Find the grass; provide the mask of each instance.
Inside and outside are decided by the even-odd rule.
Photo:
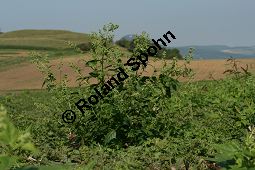
[[[1,71],[15,67],[15,65],[23,63],[27,61],[29,61],[30,58],[28,57],[24,58],[26,57],[8,57],[5,59],[1,60],[0,65],[0,71]]]
[[[85,43],[89,41],[89,38],[87,34],[77,33],[69,31],[59,30],[21,30],[17,31],[9,32],[1,34],[0,35],[0,49],[22,49],[43,50],[48,50],[65,49],[69,48],[67,44],[66,45],[66,41],[71,41],[75,43]]]
[[[18,31],[9,32],[0,34],[0,57],[2,56],[0,64],[0,71],[12,68],[19,64],[28,63],[31,57],[27,56],[17,56],[21,50],[28,53],[32,51],[47,52],[51,59],[55,59],[61,56],[65,57],[69,57],[78,54],[71,49],[69,45],[68,47],[67,41],[73,42],[77,44],[81,43],[85,43],[89,41],[89,38],[87,34],[73,32],[69,31],[61,30],[20,30]]]
[[[17,52],[11,51],[0,51],[0,55],[2,56],[3,55],[7,55],[11,54],[11,55],[15,54],[19,54]]]

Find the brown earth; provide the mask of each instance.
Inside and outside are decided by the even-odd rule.
[[[25,89],[41,89],[43,78],[42,74],[38,71],[35,65],[27,63],[28,64],[21,64],[13,68],[5,70],[0,72],[0,91],[18,90]],[[193,79],[194,81],[203,80],[222,79],[225,75],[222,73],[228,68],[226,65],[226,60],[195,60],[191,62],[190,66],[194,71],[196,73]],[[78,84],[75,82],[77,74],[68,66],[70,62],[77,64],[81,67],[84,68],[82,72],[86,75],[92,70],[83,66],[82,57],[72,57],[70,58],[64,58],[63,61],[64,67],[63,65],[63,70],[62,74],[57,68],[58,63],[60,63],[61,59],[52,60],[51,62],[52,66],[58,82],[65,72],[68,76],[70,81],[69,84],[71,86],[75,86]],[[255,58],[253,59],[238,59],[240,66],[245,67],[246,63],[248,66],[250,71],[255,73]],[[162,61],[155,62],[150,58],[148,63],[157,68],[162,68]],[[153,66],[148,65],[143,75],[152,75],[153,71]],[[89,56],[85,56],[86,59],[90,58]],[[183,61],[180,61],[180,65],[183,64]],[[125,58],[123,62],[125,62]]]

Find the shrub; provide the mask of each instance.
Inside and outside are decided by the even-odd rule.
[[[103,27],[100,32],[91,34],[91,49],[92,59],[84,63],[93,70],[88,76],[79,75],[78,79],[80,86],[85,82],[87,85],[83,88],[77,90],[80,98],[86,98],[91,92],[94,86],[102,86],[109,76],[118,73],[117,67],[125,69],[129,77],[125,82],[114,89],[102,100],[90,110],[86,110],[86,113],[82,116],[80,121],[73,124],[72,129],[81,142],[85,140],[88,145],[95,143],[99,143],[103,145],[116,148],[128,145],[137,145],[145,141],[149,138],[163,138],[166,132],[174,130],[172,126],[168,126],[161,122],[169,108],[165,107],[164,103],[169,101],[174,92],[178,89],[179,82],[174,76],[178,77],[187,75],[191,70],[177,66],[177,61],[175,58],[171,64],[164,64],[161,70],[157,71],[159,76],[148,77],[139,75],[138,70],[134,72],[129,68],[125,68],[121,60],[122,54],[113,42],[113,33],[119,26],[110,24]],[[57,87],[55,81],[55,76],[50,71],[50,66],[42,64],[46,70],[41,70],[45,75],[45,79],[44,83],[48,89],[55,89],[58,94],[63,95],[62,106],[57,107],[68,106],[64,100],[75,103],[78,101],[71,98],[69,89],[61,86]],[[132,56],[137,57],[140,52],[144,52],[150,45],[149,35],[144,32],[140,36],[136,36],[134,40],[134,47]],[[97,85],[88,85],[89,79],[97,79]],[[76,67],[76,71],[80,73],[80,69]],[[36,57],[41,60],[44,57]],[[41,62],[35,62],[40,65]],[[78,112],[77,108],[73,108]],[[42,63],[46,63],[44,60]],[[72,109],[72,107],[67,109]]]
[[[131,41],[125,39],[121,39],[117,41],[116,40],[116,44],[122,47],[129,49],[130,47]]]
[[[82,51],[84,52],[88,52],[91,48],[91,46],[92,48],[91,43],[80,43],[82,44],[78,44],[77,47],[78,48]]]
[[[183,57],[180,53],[180,52],[177,48],[169,49],[163,48],[163,50],[158,52],[156,56],[156,57],[161,58],[162,58],[162,55],[165,51],[166,55],[166,59],[173,59],[174,57],[178,59],[183,59]]]

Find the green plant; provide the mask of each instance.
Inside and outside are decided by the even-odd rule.
[[[47,54],[43,54],[34,52],[30,54],[33,58],[32,57],[32,62],[36,64],[38,68],[42,73],[44,76],[44,81],[42,85],[42,88],[45,84],[46,85],[48,90],[50,90],[55,87],[56,87],[55,80],[56,82],[56,79],[54,75],[51,70],[52,65],[49,65],[48,55]]]
[[[220,145],[217,145],[216,148],[218,152],[213,159],[209,160],[214,161],[219,165],[225,169],[231,169],[250,170],[255,169],[255,128],[251,126],[248,127],[250,131],[242,143],[235,141],[228,142]]]
[[[85,114],[75,126],[74,132],[89,144],[94,142],[106,145],[121,147],[125,145],[136,145],[144,141],[148,138],[159,137],[164,136],[160,133],[161,127],[156,128],[156,124],[161,120],[157,118],[157,111],[152,109],[158,107],[154,105],[156,100],[162,101],[162,105],[158,106],[161,110],[164,107],[163,102],[164,99],[171,97],[172,93],[177,90],[178,82],[175,77],[186,76],[191,70],[177,66],[177,59],[174,59],[170,66],[165,60],[165,63],[161,70],[155,70],[155,73],[159,71],[159,76],[147,77],[138,73],[139,69],[134,73],[129,67],[126,70],[129,77],[125,82],[113,90],[101,101],[90,110],[87,110]],[[88,79],[93,78],[97,79],[97,85],[102,85],[107,79],[105,78],[114,73],[109,74],[110,71],[115,71],[117,67],[124,67],[120,59],[121,55],[118,50],[118,49],[113,43],[113,37],[112,32],[118,27],[110,23],[97,33],[93,33],[91,38],[92,46],[92,50],[91,51],[93,59],[85,62],[92,70],[89,76],[81,77],[76,80],[86,80],[87,84],[88,84]],[[132,55],[136,60],[134,62],[139,62],[138,56],[141,52],[145,52],[150,44],[149,36],[144,31],[140,36],[136,35],[134,39],[134,47]],[[89,89],[94,86],[89,85]],[[78,68],[77,70],[78,74],[80,72]],[[91,128],[90,132],[86,131]]]
[[[92,78],[96,78],[98,81],[98,85],[103,85],[107,77],[111,76],[115,73],[117,73],[117,68],[115,67],[123,67],[123,65],[121,62],[121,58],[122,54],[114,44],[113,41],[113,37],[114,37],[113,33],[119,26],[111,23],[109,24],[104,26],[102,30],[99,31],[99,33],[93,33],[90,35],[91,41],[91,48],[92,60],[90,60],[86,62],[86,66],[87,66],[93,69],[89,76],[81,78],[81,80],[88,80]]]
[[[4,170],[10,168],[14,166],[18,166],[20,162],[19,161],[23,159],[24,161],[24,157],[26,157],[29,152],[26,151],[36,152],[36,150],[32,142],[31,141],[30,134],[28,131],[24,132],[19,132],[11,122],[10,122],[8,116],[7,118],[7,113],[3,106],[0,106],[0,149],[1,153],[0,158],[0,169]]]

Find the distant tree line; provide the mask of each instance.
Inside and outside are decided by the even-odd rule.
[[[171,58],[176,57],[178,59],[183,59],[183,57],[180,53],[180,52],[177,48],[167,49],[164,47],[162,47],[162,50],[158,51],[158,52],[155,57],[162,58],[163,54],[163,52],[166,52],[166,59],[173,59]],[[116,40],[116,44],[122,47],[127,49],[128,51],[132,52],[134,48],[134,40],[130,41],[126,39],[121,39],[117,41]],[[81,51],[86,52],[90,50],[91,48],[91,43],[89,42],[85,43],[82,43],[77,45],[77,46]],[[151,43],[153,47],[153,45],[155,44]]]
[[[180,53],[180,51],[176,48],[171,49],[167,49],[163,47],[162,46],[162,50],[158,51],[157,55],[154,57],[162,58],[163,51],[164,52],[166,52],[166,59],[173,59],[171,58],[176,57],[178,59],[183,59],[183,57]],[[121,39],[117,41],[116,40],[116,44],[117,44],[122,47],[127,49],[131,52],[134,48],[134,42],[132,41],[130,41],[126,39]],[[151,43],[153,47],[153,45],[155,44]]]

